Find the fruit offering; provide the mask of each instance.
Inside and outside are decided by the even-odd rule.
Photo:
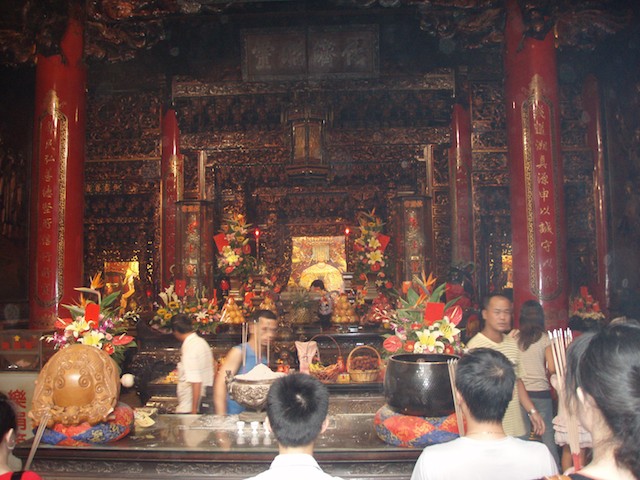
[[[221,322],[225,323],[234,324],[241,324],[245,322],[244,316],[241,309],[238,305],[233,297],[229,296],[222,311]]]
[[[331,318],[331,322],[337,324],[354,324],[358,323],[358,318],[354,307],[349,300],[348,296],[343,293],[337,299],[334,305],[333,313]]]
[[[395,311],[388,299],[384,294],[380,293],[373,299],[371,307],[364,320],[366,324],[375,325],[388,324],[392,321],[391,317]]]
[[[370,370],[377,370],[379,366],[379,360],[377,357],[367,356],[359,356],[351,359],[350,365],[352,370],[363,370],[361,371]]]

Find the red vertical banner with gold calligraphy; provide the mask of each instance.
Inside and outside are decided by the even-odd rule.
[[[471,175],[472,167],[471,144],[471,124],[469,104],[454,103],[451,126],[451,147],[449,153],[450,166],[452,218],[452,259],[454,263],[469,262],[473,260],[472,210]]]
[[[507,0],[505,67],[505,88],[510,178],[513,265],[514,305],[516,314],[523,302],[531,299],[539,301],[544,309],[548,328],[565,327],[568,315],[568,278],[566,264],[566,226],[564,206],[562,161],[560,151],[557,66],[553,32],[548,32],[543,40],[526,36],[520,8],[517,0]]]
[[[162,121],[161,197],[161,213],[162,253],[161,257],[162,267],[162,287],[166,288],[174,278],[173,272],[177,272],[175,264],[176,260],[176,223],[177,201],[182,199],[183,177],[183,158],[179,152],[179,128],[175,110],[167,108]]]
[[[85,109],[86,70],[82,62],[83,40],[83,27],[78,21],[71,19],[60,45],[62,54],[46,57],[38,54],[36,77],[34,147],[31,187],[30,256],[30,328],[52,328],[58,316],[69,315],[60,311],[62,304],[71,303],[75,297],[74,287],[82,286],[84,199]]]

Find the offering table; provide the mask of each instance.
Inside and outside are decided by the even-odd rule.
[[[236,416],[196,415],[158,415],[155,425],[147,428],[137,428],[127,437],[117,442],[87,447],[63,447],[40,444],[32,468],[48,480],[68,479],[109,480],[130,479],[203,478],[244,479],[267,469],[277,452],[277,445],[272,435],[266,435],[261,424],[254,433],[250,425],[245,424],[239,434]],[[333,475],[347,479],[368,480],[378,479],[393,480],[409,480],[415,462],[422,450],[395,447],[386,444],[376,436],[373,425],[374,412],[384,401],[380,395],[357,394],[332,397],[329,414],[329,427],[317,440],[314,455],[324,470]],[[26,442],[15,448],[14,453],[24,461],[29,453],[30,443]]]

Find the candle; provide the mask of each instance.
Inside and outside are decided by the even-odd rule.
[[[260,256],[260,239],[259,241],[260,233],[261,233],[259,229],[257,228],[256,228],[254,233],[255,237],[256,251],[256,259],[259,260]]]
[[[346,227],[344,232],[345,234],[345,263],[346,269],[348,272],[349,268],[349,242],[350,228]]]

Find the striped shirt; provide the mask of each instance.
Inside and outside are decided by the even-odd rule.
[[[523,378],[523,372],[521,358],[521,353],[515,340],[508,336],[503,334],[503,340],[499,343],[494,342],[480,332],[473,337],[468,343],[469,349],[482,348],[488,348],[498,351],[503,354],[511,361],[514,366],[517,380]],[[513,397],[509,403],[504,417],[502,423],[504,431],[508,435],[516,437],[522,437],[527,433],[521,412],[518,392],[516,383],[514,387]]]

